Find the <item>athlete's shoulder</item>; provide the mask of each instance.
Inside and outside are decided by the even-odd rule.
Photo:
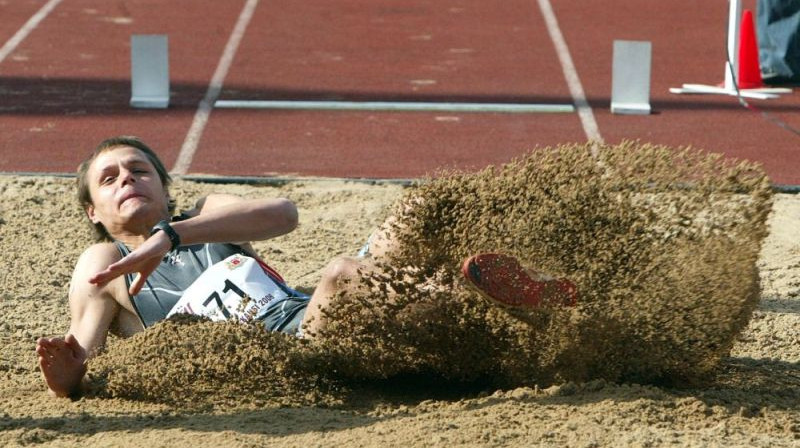
[[[100,242],[92,245],[85,249],[76,262],[75,272],[97,272],[122,258],[120,251],[114,243],[108,242]]]
[[[99,261],[106,261],[109,259],[120,259],[122,256],[119,249],[115,243],[111,242],[99,242],[93,244],[84,250],[80,256],[79,261],[85,259],[90,262],[92,258]]]
[[[116,298],[120,293],[126,289],[122,277],[115,279],[108,283],[103,285],[90,284],[89,279],[93,276],[121,258],[119,250],[114,243],[106,242],[101,242],[89,246],[80,256],[76,263],[70,284],[70,300],[81,297],[95,296],[99,294],[109,294]]]

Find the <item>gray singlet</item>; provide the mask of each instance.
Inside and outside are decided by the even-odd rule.
[[[158,267],[148,278],[145,285],[139,293],[131,298],[134,307],[144,326],[148,327],[165,318],[167,314],[181,297],[186,289],[209,267],[233,254],[245,254],[242,248],[232,244],[214,243],[178,247],[166,255]],[[119,241],[114,242],[123,257],[131,251]],[[129,287],[134,278],[134,274],[126,274],[126,283]]]

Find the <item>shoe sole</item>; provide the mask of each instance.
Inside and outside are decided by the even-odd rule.
[[[462,265],[462,273],[467,280],[468,285],[484,297],[496,304],[512,308],[536,308],[543,305],[574,306],[576,302],[577,292],[575,285],[565,279],[539,280],[533,280],[516,258],[502,254],[487,253],[472,256],[466,259]]]

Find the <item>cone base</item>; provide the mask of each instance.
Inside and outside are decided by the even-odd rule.
[[[757,89],[765,87],[764,83],[759,83],[754,82],[750,83],[739,83],[738,86],[739,89]]]

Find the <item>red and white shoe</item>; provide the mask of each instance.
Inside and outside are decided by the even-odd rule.
[[[494,302],[503,306],[535,308],[544,305],[553,305],[574,306],[577,300],[577,289],[573,283],[565,279],[557,279],[538,272],[527,270],[522,266],[516,258],[508,255],[491,253],[473,255],[466,259],[462,266],[462,272],[468,282],[472,286],[485,297]]]

